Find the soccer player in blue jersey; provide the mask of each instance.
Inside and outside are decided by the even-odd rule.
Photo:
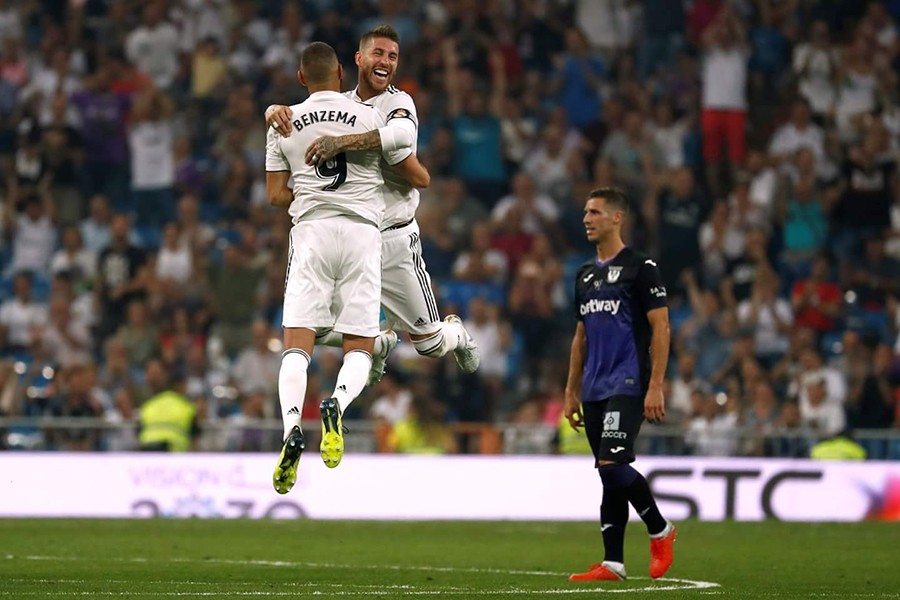
[[[654,579],[663,576],[672,563],[676,528],[661,515],[645,478],[633,468],[635,439],[643,421],[658,422],[665,417],[663,383],[668,357],[670,333],[666,293],[655,261],[624,244],[621,234],[622,224],[628,213],[628,202],[623,192],[615,188],[599,188],[590,193],[586,202],[583,219],[588,240],[596,244],[597,257],[579,268],[575,284],[575,302],[578,321],[572,344],[564,407],[565,415],[574,430],[584,427],[602,480],[601,529],[605,553],[604,560],[591,566],[587,572],[570,575],[571,581],[621,580],[626,578],[624,562],[624,536],[630,502],[647,526],[651,550],[650,574]]]

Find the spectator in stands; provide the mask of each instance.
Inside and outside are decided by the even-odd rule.
[[[793,69],[799,80],[799,92],[809,104],[813,114],[821,121],[833,111],[836,98],[836,83],[839,71],[839,53],[829,39],[830,35],[827,20],[816,19],[810,24],[808,41],[798,44],[793,51]]]
[[[736,260],[743,254],[745,239],[744,230],[731,219],[729,205],[725,202],[716,202],[712,209],[708,218],[699,228],[699,247],[702,263],[701,279],[705,288],[718,289],[722,283],[729,263]]]
[[[174,25],[166,21],[166,3],[156,0],[144,4],[142,24],[130,32],[125,42],[125,49],[128,60],[140,70],[150,76],[157,88],[166,90],[174,84],[179,71],[179,52],[181,48],[178,31]]]
[[[502,59],[497,53],[491,53],[490,60],[492,65],[489,97],[486,102],[483,94],[476,90],[472,81],[472,72],[460,69],[458,51],[451,39],[444,44],[444,57],[446,85],[454,144],[453,174],[464,180],[472,193],[487,207],[491,207],[502,194],[506,187],[506,166],[503,160],[501,122],[506,91],[505,73],[501,65]]]
[[[173,142],[175,133],[174,104],[171,98],[158,89],[148,88],[136,97],[129,118],[128,136],[131,164],[131,196],[137,224],[159,226],[175,217],[175,162]]]
[[[844,289],[853,292],[855,305],[861,310],[876,313],[884,311],[888,295],[900,296],[900,262],[886,255],[884,249],[884,240],[879,235],[865,240],[864,245],[865,250],[863,263],[852,263],[845,259],[842,263],[841,272],[841,278]]]
[[[40,274],[48,274],[58,235],[55,225],[54,206],[48,195],[28,192],[22,200],[22,213],[14,215],[11,210],[3,215],[8,219],[7,228],[11,236],[12,248],[12,260],[9,268],[11,272],[30,271]]]
[[[454,278],[461,281],[479,284],[503,284],[506,280],[508,269],[508,262],[504,253],[491,247],[492,240],[490,227],[488,223],[481,222],[473,225],[471,231],[471,240],[468,251],[460,253],[453,266],[453,274]]]
[[[154,267],[154,276],[158,291],[165,298],[177,298],[182,296],[186,285],[191,281],[194,275],[193,255],[190,247],[182,243],[179,227],[176,222],[169,222],[163,227],[162,236],[162,245],[157,254]]]
[[[148,360],[157,355],[159,351],[159,335],[156,327],[148,318],[146,304],[141,300],[136,299],[128,303],[126,322],[117,330],[116,335],[124,344],[129,365],[133,368],[146,364]]]
[[[790,120],[778,128],[773,135],[769,144],[768,152],[771,158],[779,163],[789,160],[800,148],[807,148],[813,152],[817,165],[817,172],[822,172],[826,160],[825,135],[823,130],[811,121],[812,113],[809,99],[803,97],[797,97],[793,102],[791,107]]]
[[[61,272],[67,272],[79,288],[89,288],[96,275],[97,263],[97,257],[95,253],[84,247],[80,231],[76,226],[68,226],[62,232],[62,246],[53,256],[50,266],[51,272],[55,275]]]
[[[481,362],[478,372],[484,390],[486,406],[485,413],[488,420],[499,415],[501,395],[508,375],[509,353],[512,342],[512,333],[508,323],[501,319],[499,307],[477,296],[469,301],[467,316],[464,322],[467,331],[478,341],[481,354]]]
[[[742,327],[751,328],[755,331],[755,347],[757,356],[769,367],[782,357],[788,348],[788,335],[794,320],[791,304],[778,296],[779,286],[777,277],[773,274],[759,274],[753,286],[753,291],[750,298],[741,302],[736,309],[739,322]]]
[[[174,386],[170,383],[162,361],[152,358],[145,366],[145,379],[151,395],[141,404],[139,422],[139,441],[141,450],[181,452],[196,449],[197,441],[200,431],[197,416],[197,408],[183,395],[181,382],[174,378]]]
[[[104,337],[115,332],[125,320],[127,307],[131,301],[144,298],[149,280],[149,275],[146,263],[147,259],[145,252],[131,243],[129,239],[130,225],[125,215],[117,214],[112,219],[110,227],[111,238],[109,244],[100,254],[98,261],[98,273],[95,289],[101,317],[99,333]]]
[[[52,416],[71,418],[97,418],[102,416],[103,408],[99,401],[92,393],[90,372],[88,366],[75,366],[60,373],[59,378],[60,391],[58,403],[52,411]],[[65,451],[85,451],[96,450],[100,437],[98,429],[73,428],[69,429],[60,429],[48,430],[47,435],[49,444],[55,449]]]
[[[49,309],[49,319],[46,326],[38,328],[36,332],[39,339],[39,343],[45,346],[54,363],[65,369],[89,364],[92,360],[92,341],[89,330],[84,322],[72,318],[69,299],[64,296],[55,296],[50,298]]]
[[[791,301],[793,311],[795,315],[795,327],[804,327],[810,329],[819,335],[832,331],[837,327],[836,319],[840,318],[842,309],[842,296],[839,286],[833,281],[829,274],[830,262],[827,255],[819,254],[812,261],[809,277],[794,284],[792,288]]]
[[[244,349],[239,353],[231,371],[231,379],[243,396],[260,393],[265,394],[267,398],[274,398],[278,372],[281,363],[279,354],[271,348],[271,340],[277,340],[267,323],[257,319],[251,326],[252,345]]]
[[[455,438],[444,422],[446,407],[433,399],[427,389],[427,384],[417,383],[413,389],[413,398],[409,408],[408,416],[394,424],[387,440],[387,452],[408,454],[450,454],[458,451],[458,446]]]
[[[126,346],[122,339],[114,336],[107,339],[102,350],[103,354],[102,366],[98,374],[98,384],[115,398],[120,391],[126,393],[133,402],[136,397],[138,379],[141,375],[139,369],[131,367],[128,360],[128,354]],[[136,398],[140,401],[145,398]]]
[[[879,345],[868,354],[869,359],[862,363],[864,370],[851,381],[847,408],[850,424],[855,428],[878,429],[887,429],[893,426],[896,401],[892,392],[891,377],[891,365],[892,359],[890,347],[886,345]]]
[[[80,131],[84,145],[85,162],[81,170],[83,179],[81,190],[86,197],[101,193],[110,198],[116,210],[124,210],[127,206],[129,197],[128,174],[128,148],[126,124],[131,107],[131,98],[129,94],[112,90],[112,73],[109,64],[103,64],[85,78],[82,89],[70,95],[70,101],[77,111],[81,125]]]
[[[726,412],[718,401],[720,396],[724,401],[725,395],[703,394],[700,414],[693,418],[690,422],[685,433],[685,441],[693,454],[697,456],[733,456],[739,447],[739,440],[737,434],[739,412]]]
[[[805,394],[806,402],[801,401],[800,406],[801,418],[803,423],[824,437],[835,435],[844,429],[846,421],[843,404],[831,402],[827,400],[828,392],[825,377],[817,373],[812,373],[805,377],[802,384]]]
[[[88,216],[82,220],[79,226],[82,239],[86,249],[98,255],[108,246],[111,240],[111,232],[110,228],[112,216],[107,197],[99,194],[90,198]]]
[[[621,128],[611,132],[602,146],[601,155],[604,159],[610,161],[615,170],[617,180],[628,190],[629,196],[636,198],[644,198],[651,182],[656,175],[661,163],[660,151],[656,146],[642,114],[636,107],[626,111]]]
[[[665,256],[666,260],[660,262],[660,272],[670,296],[681,296],[683,292],[681,284],[681,275],[685,268],[692,267],[700,262],[699,231],[706,215],[707,206],[704,197],[695,185],[693,174],[688,168],[683,167],[674,172],[670,185],[665,187],[656,199],[651,198],[649,209],[656,225],[656,236],[659,256]]]
[[[453,238],[454,246],[457,250],[467,248],[474,228],[486,220],[488,214],[484,207],[472,196],[468,192],[463,181],[455,177],[450,177],[440,181],[427,190],[423,190],[422,206],[427,205],[429,209],[435,210],[440,217],[444,228]],[[436,187],[437,193],[429,197],[428,191]]]
[[[412,392],[405,384],[405,377],[399,372],[394,374],[386,373],[378,386],[379,395],[374,401],[368,411],[368,418],[381,421],[392,427],[410,417],[410,408],[413,399]]]
[[[35,330],[48,325],[47,305],[43,302],[36,301],[33,296],[33,275],[28,271],[17,273],[13,279],[13,297],[0,304],[0,340],[4,349],[8,352],[27,352],[31,347],[35,339]]]
[[[262,269],[246,266],[246,257],[233,245],[227,245],[223,252],[222,266],[212,267],[209,276],[216,319],[213,334],[221,340],[225,354],[229,356],[234,356],[251,342],[250,326],[254,317],[256,292],[264,274]]]
[[[569,166],[573,159],[579,159],[572,149],[565,147],[565,131],[555,124],[548,124],[541,132],[541,141],[523,164],[523,171],[527,172],[533,179],[539,193],[547,195],[559,205],[571,192],[571,179]]]
[[[695,389],[704,392],[708,392],[710,388],[709,384],[698,376],[696,372],[697,359],[693,353],[683,352],[677,358],[677,376],[671,380],[671,390],[668,396],[668,403],[667,415],[676,422],[683,420],[691,414],[692,410],[691,398]]]
[[[266,393],[260,391],[244,396],[240,404],[240,411],[228,417],[226,421],[225,439],[224,446],[227,451],[242,452],[261,452],[268,449],[267,438],[271,432],[259,425],[259,421],[267,417],[265,409],[268,397]]]
[[[685,41],[685,21],[686,17],[684,3],[664,0],[645,0],[643,17],[644,35],[638,51],[638,66],[641,77],[645,79],[675,66],[675,60],[681,52]]]
[[[509,212],[514,207],[518,209],[523,231],[532,235],[540,234],[553,235],[559,215],[557,206],[550,197],[542,193],[536,188],[534,178],[528,173],[523,171],[514,175],[512,183],[512,193],[502,198],[498,201],[491,214],[492,220],[498,225],[507,221]]]

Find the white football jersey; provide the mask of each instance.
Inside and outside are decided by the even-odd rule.
[[[419,190],[411,185],[389,165],[403,161],[410,153],[407,148],[386,157],[382,162],[383,175],[385,182],[384,196],[386,205],[382,228],[408,222],[413,219],[420,200]],[[415,140],[411,149],[411,153],[415,154],[417,150],[418,118],[415,103],[409,94],[391,85],[382,93],[364,102],[374,106],[385,115],[389,126],[394,119],[409,119],[414,125],[416,132]],[[349,98],[361,102],[356,89],[346,93]]]
[[[313,94],[302,103],[291,106],[293,133],[285,139],[270,128],[267,134],[266,171],[290,171],[292,175],[294,199],[288,210],[295,223],[336,214],[360,216],[380,228],[385,213],[384,184],[381,167],[382,152],[375,150],[346,152],[339,154],[322,165],[310,166],[305,163],[305,151],[312,142],[322,136],[337,136],[362,133],[385,126],[384,115],[373,106],[357,102],[338,92],[322,91]]]

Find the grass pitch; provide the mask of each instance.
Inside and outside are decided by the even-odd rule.
[[[601,536],[597,523],[265,521],[227,520],[0,520],[0,598],[133,598],[137,599],[276,598],[379,598],[449,597],[454,599],[570,597],[585,598],[614,593],[614,597],[685,598],[900,598],[900,524],[870,522],[853,524],[741,523],[680,522],[675,562],[666,578],[652,582],[647,576],[649,545],[642,523],[630,523],[626,545],[627,582],[574,584],[566,580],[569,573],[582,570],[601,557]]]

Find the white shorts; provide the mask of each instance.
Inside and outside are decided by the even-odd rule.
[[[439,329],[441,320],[422,253],[418,223],[413,219],[408,225],[382,232],[382,283],[381,302],[390,328],[415,334],[426,335],[433,333]]]
[[[283,312],[283,327],[319,329],[333,328],[335,332],[366,337],[376,337],[379,332],[381,281],[381,238],[379,230],[373,225],[350,217],[329,217],[297,223],[291,230]]]

